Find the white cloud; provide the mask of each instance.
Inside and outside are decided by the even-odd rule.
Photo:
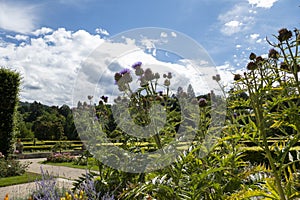
[[[164,37],[168,37],[168,34],[164,32],[161,32],[161,35],[159,36]]]
[[[235,28],[240,26],[243,24],[241,22],[234,20],[231,21],[226,23],[225,22],[225,26],[228,26],[230,28]]]
[[[104,36],[109,36],[110,35],[108,31],[102,28],[96,28],[95,31],[97,34],[106,35]]]
[[[36,11],[36,7],[32,6],[25,5],[13,3],[9,3],[6,1],[1,1],[0,4],[0,28],[3,29],[16,32],[25,33],[31,32],[35,27],[35,24],[37,19],[35,15]]]
[[[123,38],[125,42],[120,43],[112,42],[114,43],[107,42],[98,35],[93,35],[83,30],[79,30],[75,32],[60,28],[56,30],[44,31],[48,29],[42,28],[39,30],[34,31],[38,36],[23,35],[29,38],[21,44],[17,44],[0,40],[0,65],[19,71],[23,77],[23,82],[21,86],[21,100],[26,101],[32,101],[36,100],[49,105],[60,105],[65,104],[72,105],[76,105],[78,100],[84,101],[87,100],[87,95],[93,95],[96,102],[99,96],[106,95],[111,96],[117,89],[113,79],[114,73],[124,68],[130,68],[132,64],[138,61],[142,61],[144,67],[151,67],[154,72],[164,73],[171,72],[174,74],[172,81],[173,91],[176,92],[176,86],[180,85],[187,88],[189,82],[194,86],[194,89],[197,94],[209,92],[209,88],[213,85],[211,77],[217,73],[216,69],[205,59],[209,58],[204,55],[202,60],[192,61],[184,58],[176,62],[161,61],[150,52],[145,52],[145,48],[149,46],[154,49],[160,47],[162,41],[167,42],[164,38],[160,41],[143,38],[139,41],[129,38]],[[174,39],[174,34],[168,33],[169,37]],[[143,47],[137,46],[137,44],[143,44]],[[195,68],[196,65],[201,68]]]
[[[237,33],[246,31],[250,29],[253,25],[255,22],[254,14],[253,12],[249,12],[249,5],[244,3],[234,5],[230,10],[226,11],[228,12],[223,13],[218,16],[218,19],[221,25],[221,32],[225,35],[230,36]]]
[[[257,7],[266,8],[270,8],[279,0],[248,0],[248,3],[252,5],[255,5]]]
[[[14,36],[8,35],[5,37],[12,39],[20,41],[23,41],[21,40],[25,41],[29,39],[29,36],[24,35],[20,35],[18,34]]]
[[[256,33],[255,34],[251,34],[250,37],[251,39],[256,40],[260,35]]]
[[[263,40],[261,38],[257,40],[256,39],[256,43],[262,43]]]
[[[36,100],[49,105],[54,105],[71,104],[73,84],[77,75],[77,71],[80,67],[80,65],[86,58],[97,46],[103,42],[99,35],[92,35],[85,31],[81,30],[73,32],[61,28],[47,35],[41,35],[38,37],[30,38],[19,46],[13,43],[5,42],[0,40],[0,65],[19,71],[23,77],[23,82],[21,88],[21,100],[31,101]],[[35,31],[38,32],[43,32],[44,29]]]
[[[44,27],[41,28],[36,30],[31,33],[36,36],[45,35],[54,31],[50,28]]]

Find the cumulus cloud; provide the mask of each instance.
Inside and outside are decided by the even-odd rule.
[[[257,7],[264,8],[270,8],[279,0],[248,0],[248,3]]]
[[[89,95],[96,97],[104,95],[109,95],[109,102],[113,102],[113,98],[121,95],[116,86],[113,78],[115,73],[125,68],[131,69],[133,76],[134,79],[131,84],[131,88],[133,91],[139,87],[138,77],[134,76],[133,70],[131,68],[131,64],[141,61],[144,69],[149,68],[154,72],[158,72],[161,76],[165,73],[172,72],[173,75],[171,87],[171,93],[176,93],[179,86],[186,89],[189,83],[193,86],[196,94],[204,94],[210,92],[211,88],[216,84],[212,83],[211,77],[217,73],[217,71],[210,59],[203,51],[203,57],[199,60],[187,58],[180,58],[174,59],[168,56],[168,48],[175,47],[170,42],[174,36],[170,33],[162,32],[158,34],[159,38],[148,38],[146,37],[136,38],[126,35],[116,39],[117,42],[110,40],[106,41],[89,56],[87,60],[84,61],[83,67],[79,72],[74,92],[74,102],[84,99]],[[163,90],[166,89],[162,87],[164,79],[160,78],[158,85],[158,90]],[[188,51],[189,55],[195,53],[188,48],[182,51]],[[161,59],[162,54],[163,55],[171,60]],[[183,47],[180,44],[176,47]],[[160,52],[162,49],[167,52]],[[166,48],[160,48],[163,46]]]
[[[256,13],[252,12],[249,12],[249,5],[244,3],[234,5],[230,10],[226,11],[228,12],[223,13],[218,16],[218,19],[221,25],[221,32],[225,35],[230,36],[236,33],[237,33],[249,30],[255,22],[255,19],[253,15]]]
[[[13,3],[6,1],[1,1],[0,4],[0,28],[3,29],[16,32],[25,33],[31,32],[35,27],[35,25],[37,18],[35,15],[36,11],[36,7],[35,6],[25,5],[20,4],[15,2]]]
[[[8,35],[5,37],[19,41],[23,41],[21,40],[25,41],[29,39],[29,36],[25,35],[22,35],[18,34],[14,36]]]
[[[71,100],[73,85],[77,75],[77,71],[80,67],[81,62],[104,40],[98,35],[92,35],[85,31],[81,30],[74,32],[65,30],[63,27],[59,29],[55,30],[50,34],[33,37],[29,35],[27,40],[19,44],[5,41],[5,37],[0,43],[0,65],[13,69],[21,73],[22,77],[21,96],[21,100],[31,101],[36,100],[49,105],[58,105],[67,104],[71,105]],[[41,33],[48,29],[43,28],[36,31]]]
[[[156,40],[141,38],[139,42],[133,38],[127,37],[122,38],[123,42],[111,42],[102,38],[97,34],[93,35],[84,30],[72,31],[61,28],[55,30],[44,28],[35,31],[35,35],[26,34],[22,35],[28,38],[19,42],[12,42],[5,37],[0,39],[0,65],[19,71],[24,79],[21,88],[21,100],[26,101],[32,101],[36,100],[49,105],[76,105],[78,101],[86,101],[88,95],[93,95],[96,101],[103,95],[115,96],[117,89],[113,78],[115,73],[125,68],[131,68],[132,64],[138,61],[142,61],[145,68],[150,67],[153,71],[161,74],[169,72],[173,72],[172,87],[172,91],[176,92],[178,86],[187,87],[189,82],[194,86],[194,89],[197,94],[209,92],[212,85],[213,87],[211,76],[217,73],[208,55],[203,51],[191,51],[189,44],[185,49],[183,45],[179,45],[182,57],[177,58],[175,61],[170,52],[170,62],[161,58],[162,54],[158,51],[157,55],[152,53],[152,49],[166,49],[169,47],[167,43],[181,37],[170,32],[166,36]],[[192,58],[198,57],[199,53],[203,58],[196,60]],[[12,38],[21,38],[21,36],[8,36]],[[184,56],[184,51],[191,57]],[[159,85],[163,85],[163,80],[162,78]],[[188,41],[183,41],[184,45]],[[166,57],[168,52],[164,52]],[[139,84],[136,80],[134,83]],[[163,46],[167,48],[159,48]]]
[[[99,34],[106,36],[109,36],[110,35],[108,31],[102,28],[96,28],[95,31],[98,35]]]
[[[38,36],[47,34],[52,32],[54,31],[50,28],[46,27],[42,27],[42,28],[36,30],[32,32],[33,35]]]

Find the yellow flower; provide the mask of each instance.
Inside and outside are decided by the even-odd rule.
[[[84,192],[82,191],[84,190],[80,190],[79,194],[82,196]]]

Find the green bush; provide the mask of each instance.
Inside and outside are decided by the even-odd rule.
[[[15,113],[18,102],[18,96],[20,81],[20,75],[17,73],[4,68],[0,68],[0,103],[1,101],[0,108],[0,150],[5,156],[8,155],[11,150],[14,134],[14,129]]]
[[[0,176],[1,178],[13,176],[18,176],[24,174],[29,164],[30,163],[27,163],[23,164],[16,160],[12,159],[8,159],[0,158]]]

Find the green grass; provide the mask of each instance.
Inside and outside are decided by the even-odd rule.
[[[25,172],[23,175],[19,176],[15,176],[3,178],[0,178],[0,187],[3,187],[13,185],[25,183],[33,182],[38,179],[39,180],[40,180],[42,176],[39,174],[34,173],[30,172]]]
[[[61,166],[74,168],[83,169],[88,169],[97,171],[98,170],[98,166],[94,165],[90,165],[86,166],[85,164],[85,166],[81,165],[76,165],[71,162],[56,163],[50,162],[46,162],[42,161],[38,163],[43,164],[44,164],[56,166]]]

